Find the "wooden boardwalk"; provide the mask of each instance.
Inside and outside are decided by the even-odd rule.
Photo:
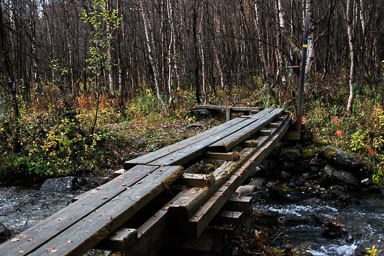
[[[228,211],[221,212],[224,205],[233,200],[241,203],[242,199],[232,199],[234,192],[249,176],[251,172],[270,152],[286,132],[290,122],[290,115],[282,109],[267,108],[260,110],[249,110],[248,116],[235,118],[193,137],[132,160],[125,162],[123,173],[111,181],[80,196],[78,200],[16,237],[0,245],[0,255],[6,256],[23,255],[81,255],[93,248],[102,248],[114,251],[123,251],[131,255],[155,255],[156,249],[167,244],[167,238],[178,239],[183,243],[199,238],[213,220],[219,216],[228,216]],[[188,167],[204,158],[225,160],[220,167],[210,173],[198,174],[184,172]],[[231,211],[231,216],[242,217],[242,212]]]

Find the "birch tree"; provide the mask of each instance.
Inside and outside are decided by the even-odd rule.
[[[154,49],[154,43],[153,39],[150,35],[150,31],[152,30],[151,25],[147,17],[146,10],[144,2],[144,0],[140,0],[139,2],[142,19],[143,21],[146,44],[148,52],[148,56],[151,66],[153,73],[157,97],[160,102],[162,106],[164,111],[166,112],[166,107],[164,102],[160,94],[159,81],[158,65],[156,63],[154,59],[152,49]]]
[[[349,95],[347,107],[347,113],[351,113],[354,100],[355,96],[354,85],[355,87],[355,52],[354,39],[353,28],[354,30],[353,23],[353,4],[354,0],[347,0],[346,3],[346,9],[345,16],[346,14],[347,32],[348,36],[349,52],[350,65],[349,78]]]

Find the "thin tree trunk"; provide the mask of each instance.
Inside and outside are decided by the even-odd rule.
[[[161,104],[164,111],[165,113],[166,111],[166,107],[164,102],[160,94],[159,83],[159,77],[158,70],[157,66],[153,57],[152,48],[154,44],[153,43],[153,37],[151,40],[149,33],[151,32],[149,31],[151,28],[149,22],[147,18],[145,9],[144,8],[144,1],[140,0],[141,15],[143,20],[146,43],[148,52],[148,56],[152,69],[154,77],[156,92],[157,97]]]
[[[107,71],[108,78],[108,82],[109,92],[111,96],[114,96],[115,94],[115,90],[113,73],[112,58],[112,47],[107,47],[108,64],[110,65],[109,69]],[[107,34],[110,35],[111,35],[112,31],[112,28],[110,22],[107,22]],[[110,13],[112,9],[111,3],[111,0],[107,0],[107,9]]]
[[[197,104],[201,104],[200,95],[199,76],[199,66],[198,51],[197,32],[197,24],[198,2],[199,1],[195,0],[193,6],[193,18],[192,16],[193,22],[193,40],[194,52],[194,56],[195,68],[194,66],[195,72],[195,93]]]
[[[204,33],[203,28],[204,16],[202,11],[200,18],[199,27],[198,40],[200,53],[202,78],[202,86],[204,97],[204,104],[207,104],[208,100],[208,96],[206,80],[206,61],[204,47],[203,37]]]
[[[276,43],[278,62],[278,72],[277,77],[281,76],[281,80],[283,88],[287,87],[286,86],[286,79],[283,68],[284,61],[283,57],[282,38],[282,30],[285,26],[284,14],[283,13],[281,0],[277,0],[276,5],[278,12],[278,19],[279,21],[277,27]]]
[[[117,59],[118,79],[118,84],[119,100],[119,104],[122,108],[125,104],[124,97],[125,97],[125,93],[123,85],[124,83],[123,69],[122,58],[122,52],[121,45],[122,37],[123,39],[125,38],[120,35],[124,30],[124,22],[121,22],[120,26],[117,29],[116,34],[117,54]],[[118,17],[121,17],[122,13],[120,0],[116,0],[116,6],[117,12]]]
[[[354,1],[352,0],[347,0],[346,12],[347,22],[347,28],[349,47],[350,68],[349,77],[349,95],[347,107],[347,113],[351,113],[354,100],[355,96],[354,87],[355,80],[354,82],[355,74],[355,51],[354,46],[353,25],[353,10],[351,1]]]
[[[311,71],[314,60],[314,37],[313,16],[313,0],[306,0],[306,13],[309,13],[310,17],[308,32],[308,41],[307,56],[306,61],[305,76],[306,78],[310,75],[309,74]],[[306,92],[310,89],[310,86],[306,79],[304,86]],[[304,18],[305,20],[305,15]]]
[[[167,10],[168,20],[170,27],[170,36],[168,48],[168,90],[169,96],[168,105],[169,107],[173,107],[173,99],[172,80],[172,50],[175,43],[174,38],[175,28],[174,30],[173,15],[173,10],[172,5],[170,0],[167,0]]]

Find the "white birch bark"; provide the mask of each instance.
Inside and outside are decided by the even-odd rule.
[[[306,13],[309,13],[310,17],[308,32],[308,41],[307,56],[306,60],[305,77],[308,77],[312,67],[314,59],[314,36],[313,17],[313,0],[306,0]],[[306,91],[311,88],[310,87],[308,82],[306,81],[304,86]],[[304,15],[304,19],[305,21],[305,17]]]
[[[110,66],[108,70],[107,69],[108,77],[108,84],[110,95],[114,96],[115,92],[115,90],[113,78],[113,69],[111,64],[112,58],[112,48],[108,46],[107,51],[108,63]],[[108,22],[107,25],[107,32],[108,36],[110,36],[112,32],[112,28],[110,22]],[[107,9],[110,13],[111,11],[111,0],[108,0],[106,4],[107,4]]]
[[[265,80],[268,80],[269,76],[269,71],[267,62],[266,55],[265,51],[263,47],[261,35],[261,31],[263,30],[261,27],[261,17],[258,5],[257,0],[254,1],[255,19],[255,26],[257,30],[258,49],[259,57],[263,64],[263,74],[266,74],[267,77],[264,77]]]
[[[150,38],[149,32],[151,29],[150,23],[149,23],[144,6],[144,0],[139,0],[141,10],[141,14],[143,21],[145,35],[147,48],[148,52],[148,56],[152,69],[154,75],[154,79],[156,91],[156,95],[162,106],[164,111],[166,111],[166,107],[164,102],[162,98],[161,98],[159,86],[159,75],[157,66],[153,57],[152,49],[154,44],[153,42],[153,38]]]
[[[202,11],[200,18],[199,27],[198,39],[200,54],[202,74],[202,86],[204,97],[204,104],[207,104],[208,98],[207,88],[206,79],[206,71],[205,54],[203,40],[203,35],[204,33],[203,28],[203,24],[204,16]]]
[[[170,27],[170,36],[168,48],[168,87],[169,97],[168,104],[170,108],[173,104],[173,99],[172,80],[172,53],[173,45],[175,44],[174,39],[174,32],[173,15],[173,11],[172,7],[171,2],[170,0],[167,0],[167,11],[168,19]]]
[[[351,0],[347,0],[346,13],[348,39],[349,47],[350,66],[349,79],[349,95],[347,107],[347,113],[351,113],[355,95],[354,90],[354,83],[355,83],[354,79],[355,73],[354,74],[355,64],[355,55],[354,48],[353,27],[353,19],[352,21],[353,13],[353,9],[351,5]]]
[[[365,36],[366,26],[366,20],[364,10],[366,9],[364,9],[365,7],[364,0],[359,0],[360,7],[360,11],[359,14],[362,30],[364,36]]]

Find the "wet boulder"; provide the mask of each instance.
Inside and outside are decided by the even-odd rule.
[[[268,189],[270,197],[273,201],[285,203],[292,203],[301,201],[308,198],[308,195],[302,191],[286,188],[277,185],[273,185],[268,187]]]
[[[367,176],[366,172],[368,168],[367,168],[366,164],[365,164],[355,157],[343,151],[334,148],[330,146],[327,146],[322,148],[321,154],[326,161],[334,166],[343,168],[349,171],[350,172],[359,179],[363,179],[367,177]]]
[[[236,191],[237,194],[241,196],[245,196],[250,194],[256,190],[256,186],[254,185],[245,185],[238,187]]]
[[[321,184],[324,186],[334,185],[339,184],[346,185],[349,187],[354,188],[358,188],[362,185],[361,184],[358,178],[353,174],[352,173],[341,168],[336,167],[330,164],[329,164],[325,166],[324,171],[324,175],[321,180]]]
[[[72,176],[68,176],[68,177],[57,178],[47,179],[43,184],[40,189],[41,191],[58,192],[69,192],[77,190],[81,184],[81,180],[77,177]]]
[[[337,223],[333,221],[328,221],[322,225],[322,234],[324,237],[332,239],[346,237],[348,234],[346,230],[342,224]]]
[[[258,178],[252,178],[250,182],[249,181],[249,185],[251,185],[255,186],[255,190],[261,191],[259,190],[264,190],[266,185],[266,179],[257,177]]]
[[[362,244],[358,245],[353,254],[353,256],[357,256],[374,255],[382,255],[382,254],[384,251],[384,237],[380,237],[370,241],[363,242]],[[368,254],[368,250],[376,251],[377,254],[369,253]]]
[[[1,223],[0,224],[0,243],[7,241],[10,237],[11,239],[11,232],[6,226]]]

